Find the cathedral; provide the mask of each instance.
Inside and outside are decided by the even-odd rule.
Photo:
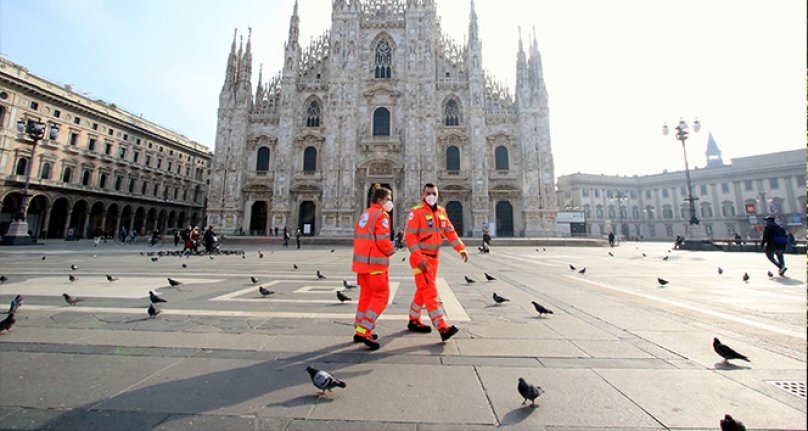
[[[233,39],[219,103],[217,132],[208,201],[208,222],[220,233],[267,235],[277,227],[316,236],[351,237],[358,216],[367,206],[374,183],[391,188],[395,207],[391,215],[393,230],[405,227],[408,208],[419,202],[423,184],[432,182],[440,188],[440,200],[460,236],[479,236],[484,229],[499,237],[553,236],[557,207],[549,126],[548,99],[535,32],[524,49],[520,31],[516,53],[516,83],[514,94],[483,69],[483,52],[473,0],[469,17],[467,41],[460,45],[442,32],[434,0],[332,0],[331,28],[304,48],[300,45],[297,1],[291,17],[282,70],[266,81],[261,70],[256,88],[251,85],[252,63],[250,33],[244,46]]]

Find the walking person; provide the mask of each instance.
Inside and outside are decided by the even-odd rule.
[[[206,253],[210,254],[213,250],[214,245],[216,241],[216,236],[211,224],[209,225],[203,236],[203,244],[205,248]]]
[[[784,262],[784,258],[783,254],[786,248],[787,240],[785,229],[777,224],[774,216],[768,216],[764,219],[766,223],[760,245],[760,247],[765,249],[765,253],[768,260],[778,267],[778,274],[783,277],[787,269]]]
[[[283,233],[283,239],[284,237],[283,243],[283,247],[289,248],[288,247],[288,243],[290,238],[290,234],[287,228],[285,227],[284,226]]]
[[[302,232],[300,228],[298,228],[295,233],[295,234],[297,249],[300,249],[301,240],[302,234]]]
[[[613,248],[615,244],[615,236],[613,232],[610,232],[608,235],[608,240],[610,247],[612,247]]]
[[[377,350],[380,346],[376,340],[377,336],[372,332],[375,328],[376,322],[387,306],[390,293],[388,275],[389,259],[395,252],[390,237],[390,219],[388,213],[393,210],[392,194],[390,190],[376,185],[373,193],[371,206],[362,213],[356,226],[354,238],[352,271],[357,274],[357,280],[360,287],[360,293],[354,325],[354,342],[362,342],[372,350]]]
[[[416,286],[416,292],[410,306],[408,329],[413,332],[424,333],[431,332],[431,328],[420,321],[420,313],[426,308],[433,326],[437,329],[440,334],[442,341],[446,341],[459,331],[456,326],[447,324],[444,311],[438,299],[436,280],[438,270],[440,246],[445,238],[460,255],[466,264],[468,260],[468,254],[463,243],[459,238],[444,208],[437,205],[438,197],[438,186],[427,182],[422,191],[422,202],[412,208],[408,216],[405,240],[410,252],[410,265],[413,270]]]

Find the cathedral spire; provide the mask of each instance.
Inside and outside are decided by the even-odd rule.
[[[474,0],[471,0],[470,4],[469,27],[469,44],[479,44],[479,31],[477,21],[477,15],[475,11],[475,7]]]
[[[290,26],[289,30],[288,45],[297,44],[299,40],[299,26],[298,5],[298,1],[296,0],[295,1],[293,9],[293,14],[290,20]]]
[[[525,100],[527,91],[528,70],[526,57],[523,45],[521,31],[521,27],[518,27],[518,46],[516,70],[516,83],[515,94],[517,103],[520,103]]]
[[[255,103],[257,104],[264,98],[264,94],[263,81],[262,75],[263,63],[259,64],[259,74],[257,88],[256,86]]]
[[[250,88],[251,75],[252,71],[251,38],[251,27],[248,27],[248,38],[245,51],[241,60],[240,65],[239,79],[246,88]]]
[[[717,145],[716,141],[715,141],[711,132],[708,132],[708,142],[706,154],[707,158],[707,168],[714,167],[724,166],[720,150]]]
[[[227,67],[226,71],[225,84],[232,83],[235,77],[238,60],[236,56],[236,43],[237,29],[234,29],[234,35],[233,40],[231,46],[231,50],[228,59]]]

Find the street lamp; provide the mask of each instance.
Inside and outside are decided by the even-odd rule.
[[[693,195],[691,178],[686,151],[685,142],[689,137],[688,125],[681,117],[678,124],[675,128],[676,132],[675,138],[681,142],[685,161],[686,175],[686,179],[688,191],[688,196],[686,199],[689,203],[690,213],[689,228],[690,239],[704,239],[704,235],[700,234],[701,230],[698,226],[700,222],[697,216],[695,202],[698,198]],[[699,132],[701,125],[698,119],[695,119],[692,126],[695,132]],[[668,136],[669,130],[667,124],[665,123],[662,130],[664,136]]]
[[[12,245],[21,244],[29,244],[33,241],[28,232],[28,225],[26,219],[26,208],[31,174],[37,146],[38,142],[45,138],[47,124],[31,119],[24,120],[20,119],[17,123],[17,129],[20,133],[24,133],[32,142],[31,154],[28,162],[26,165],[26,176],[21,203],[16,214],[15,219],[10,225],[7,234],[3,236],[3,243]],[[59,126],[55,124],[51,124],[48,136],[49,140],[54,140],[58,136]]]
[[[615,189],[615,196],[610,200],[618,202],[618,213],[619,227],[617,237],[618,244],[619,242],[620,235],[626,236],[623,226],[622,203],[628,201],[628,196],[623,192]]]

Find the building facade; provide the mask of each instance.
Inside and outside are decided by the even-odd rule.
[[[211,154],[205,146],[102,101],[89,99],[64,86],[49,82],[30,73],[25,67],[0,58],[0,194],[0,234],[5,233],[20,207],[27,169],[32,169],[26,212],[29,228],[35,238],[86,238],[102,232],[113,235],[123,227],[143,234],[158,228],[164,230],[203,222]],[[41,140],[31,161],[32,142],[17,130],[17,122],[31,120],[60,127],[56,140]]]
[[[736,233],[745,238],[756,238],[760,236],[764,216],[774,214],[779,223],[800,238],[804,237],[806,226],[806,150],[787,151],[732,159],[730,164],[723,163],[717,146],[711,138],[708,143],[706,168],[691,169],[693,194],[695,198],[697,216],[709,237],[718,239],[733,238]],[[564,211],[584,213],[587,235],[606,236],[610,231],[629,239],[672,240],[678,235],[685,236],[690,217],[687,185],[684,170],[651,175],[627,177],[584,174],[565,175],[558,178],[559,204]]]
[[[472,0],[467,43],[460,46],[442,33],[433,0],[333,0],[331,28],[304,49],[299,44],[299,19],[295,3],[281,72],[265,82],[260,72],[256,88],[251,85],[252,57],[249,34],[245,48],[233,39],[220,100],[208,216],[217,231],[262,235],[275,227],[301,228],[306,235],[351,236],[357,215],[368,205],[369,190],[376,183],[391,187],[394,197],[393,228],[405,226],[408,208],[419,201],[423,184],[431,182],[440,186],[441,200],[459,233],[478,236],[485,226],[499,236],[530,236],[552,234],[557,206],[550,139],[548,100],[535,33],[526,53],[519,37],[515,97],[482,68],[482,46]]]

